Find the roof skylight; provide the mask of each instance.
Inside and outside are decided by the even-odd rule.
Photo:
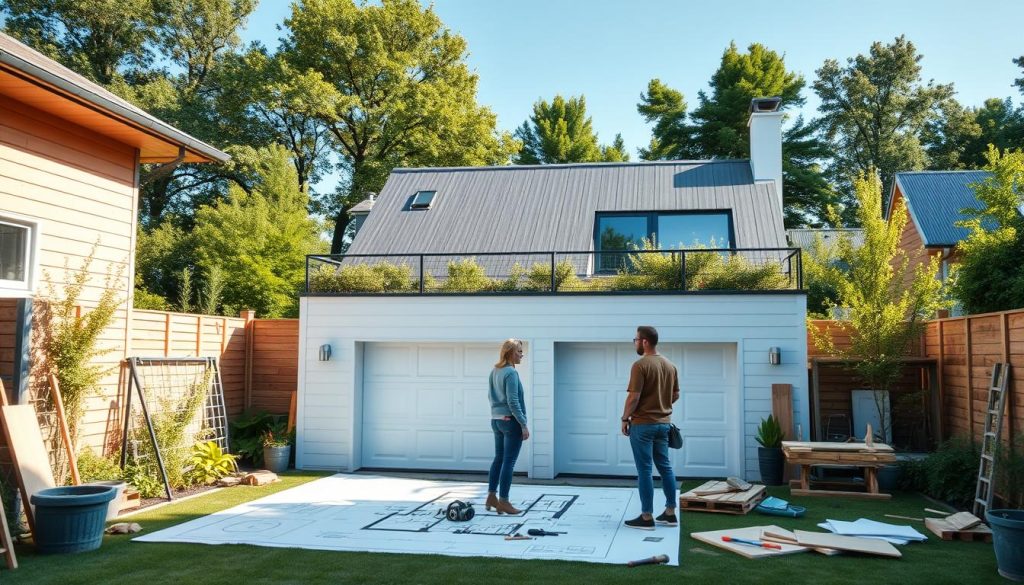
[[[409,209],[429,209],[436,196],[436,191],[419,191],[413,198]]]

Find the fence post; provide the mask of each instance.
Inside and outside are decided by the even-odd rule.
[[[244,407],[247,411],[251,406],[252,384],[252,372],[254,341],[255,315],[255,311],[251,310],[242,310],[238,315],[245,320],[244,331],[245,331],[244,358],[244,384],[243,388],[244,402]]]
[[[1015,404],[1012,378],[1013,370],[1011,366],[1007,398],[1007,409],[1006,411],[1009,415],[1007,420],[1008,444],[1013,446],[1015,436],[1014,432]],[[1008,312],[1004,312],[1000,315],[1002,350],[1002,355],[1003,363],[1010,364],[1010,356],[1009,317]]]
[[[938,425],[937,434],[938,442],[940,443],[945,440],[946,414],[944,379],[944,321],[940,319],[937,323],[938,353],[937,381],[938,383],[938,398],[940,409],[940,415],[936,425]]]
[[[169,311],[165,315],[164,349],[164,357],[169,357],[170,351],[170,338],[172,315]]]
[[[421,295],[424,294],[425,283],[424,270],[424,258],[423,254],[419,254],[419,291]]]
[[[196,346],[195,345],[196,353],[196,357],[201,357],[202,341],[202,331],[203,323],[201,315],[197,315],[197,323]]]
[[[681,288],[682,291],[686,291],[687,282],[686,281],[686,253],[684,250],[680,250],[680,266]]]
[[[551,293],[553,294],[557,292],[556,284],[555,265],[555,253],[551,251],[551,257],[550,255],[551,263],[551,277],[550,281]]]
[[[967,394],[968,426],[969,436],[972,441],[975,439],[974,434],[974,415],[973,392],[973,366],[971,336],[971,322],[970,317],[964,317],[965,331],[965,346],[967,377]]]

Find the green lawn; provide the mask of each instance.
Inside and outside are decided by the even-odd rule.
[[[265,548],[242,545],[199,545],[164,543],[132,543],[127,535],[107,536],[100,550],[76,555],[36,556],[30,546],[18,546],[19,570],[0,569],[0,579],[3,583],[152,585],[159,583],[204,584],[305,583],[464,583],[474,585],[493,583],[646,583],[738,585],[746,583],[791,585],[799,583],[877,585],[892,584],[1009,583],[998,576],[991,544],[941,541],[934,538],[925,543],[902,546],[902,560],[854,556],[826,557],[811,553],[754,561],[699,543],[688,536],[689,532],[774,523],[784,527],[817,530],[815,524],[827,518],[849,520],[865,517],[883,521],[902,522],[884,518],[886,513],[920,517],[933,503],[917,495],[899,495],[889,502],[871,502],[853,499],[789,498],[787,488],[772,488],[772,494],[808,508],[808,516],[798,520],[759,515],[738,516],[683,512],[679,567],[651,566],[632,568],[594,563],[339,552]],[[325,474],[296,472],[284,475],[281,482],[260,488],[235,487],[130,517],[149,533],[313,480]]]

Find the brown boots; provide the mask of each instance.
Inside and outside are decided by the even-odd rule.
[[[499,515],[504,514],[515,515],[520,513],[521,511],[513,507],[508,500],[498,498],[496,492],[488,492],[488,493],[484,506],[487,511],[496,510]]]
[[[508,500],[499,499],[495,507],[499,515],[504,514],[515,515],[520,513],[520,510],[514,508]]]

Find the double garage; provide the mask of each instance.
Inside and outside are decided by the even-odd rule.
[[[361,461],[364,468],[472,471],[486,471],[494,454],[486,379],[497,358],[497,344],[433,343],[366,343],[363,350]],[[555,473],[622,476],[636,475],[628,439],[621,435],[619,423],[631,364],[637,357],[631,343],[556,343],[554,351],[554,437]],[[683,432],[688,449],[672,452],[676,469],[686,476],[714,476],[738,474],[740,459],[729,455],[738,453],[742,415],[737,381],[736,344],[708,343],[666,343],[659,349],[679,369],[681,394],[673,419]],[[528,418],[535,420],[538,411],[532,399],[530,349],[527,343],[525,361],[518,367],[525,386]],[[531,446],[528,440],[518,466],[525,472],[530,458]]]
[[[629,440],[621,435],[619,421],[631,364],[637,359],[631,341],[637,324],[655,325],[661,334],[659,349],[679,369],[681,392],[673,417],[684,436],[684,449],[672,451],[677,475],[687,477],[758,476],[755,435],[757,423],[771,412],[771,384],[786,383],[793,385],[794,420],[807,428],[805,303],[803,294],[775,295],[478,297],[304,297],[301,302],[297,466],[308,469],[369,469],[479,472],[488,469],[494,450],[486,383],[502,340],[511,336],[525,340],[526,358],[518,368],[525,387],[531,437],[525,444],[516,469],[539,479],[560,475],[635,476]],[[768,347],[781,347],[783,364],[768,364]],[[322,362],[320,347],[330,344],[333,357]]]

